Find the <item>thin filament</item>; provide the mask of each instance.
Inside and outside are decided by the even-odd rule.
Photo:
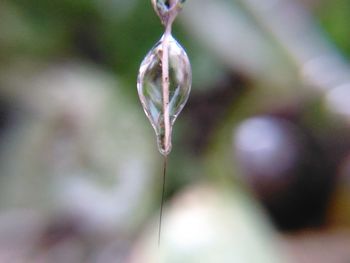
[[[164,157],[163,174],[163,181],[162,190],[161,201],[160,210],[159,221],[158,238],[158,247],[160,246],[161,234],[162,219],[163,209],[165,194],[166,177],[167,167],[167,160],[168,158],[166,154]]]

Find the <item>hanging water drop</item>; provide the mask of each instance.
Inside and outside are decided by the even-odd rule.
[[[170,35],[167,40],[168,68],[168,90],[164,93],[163,78],[163,68],[164,46],[165,36],[160,40],[148,54],[142,62],[139,73],[137,86],[139,96],[145,112],[151,123],[155,131],[157,138],[159,151],[164,155],[168,155],[171,149],[171,133],[172,127],[177,117],[183,108],[189,96],[192,78],[190,62],[186,53],[177,41]],[[167,130],[167,118],[169,123],[169,132]]]
[[[138,92],[143,108],[156,133],[159,152],[164,155],[163,186],[159,223],[158,241],[158,245],[160,245],[162,215],[162,211],[164,199],[167,164],[167,157],[171,150],[172,146],[171,142],[172,128],[177,117],[183,108],[188,99],[191,88],[192,76],[190,63],[187,54],[178,42],[171,35],[172,24],[180,11],[185,0],[152,0],[153,7],[160,18],[162,23],[165,27],[165,31],[163,36],[160,41],[156,44],[143,60],[141,64],[138,76],[137,85]]]

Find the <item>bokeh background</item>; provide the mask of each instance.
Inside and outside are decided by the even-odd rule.
[[[163,30],[149,0],[1,0],[0,5],[0,262],[130,263],[179,262],[183,263],[242,262],[350,263],[350,0],[188,0],[174,27],[174,35],[186,49],[193,66],[193,86],[191,96],[174,129],[173,150],[169,158],[161,247],[157,247],[158,216],[162,181],[162,159],[157,150],[153,131],[142,110],[136,91],[136,78],[140,62],[161,36]]]

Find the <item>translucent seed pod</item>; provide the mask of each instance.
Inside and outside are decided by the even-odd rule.
[[[190,63],[187,54],[177,41],[170,35],[167,40],[168,44],[169,82],[169,102],[166,109],[164,108],[163,99],[164,94],[163,89],[162,69],[163,49],[163,43],[164,37],[155,45],[145,58],[141,64],[139,72],[137,86],[138,92],[143,108],[153,127],[157,136],[158,148],[161,154],[168,155],[171,150],[171,129],[177,117],[186,103],[191,89],[192,76]],[[170,123],[170,140],[167,144],[165,137],[165,126],[164,113],[167,110]]]

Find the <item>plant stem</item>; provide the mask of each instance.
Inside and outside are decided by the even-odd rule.
[[[170,150],[171,144],[170,138],[171,132],[170,118],[169,107],[169,88],[170,84],[169,75],[169,39],[171,36],[171,27],[172,25],[173,24],[169,23],[166,25],[166,29],[164,34],[162,47],[163,51],[162,58],[162,81],[163,103],[164,126],[165,133],[164,136],[164,146],[166,154],[168,154]],[[171,22],[171,19],[168,21]]]
[[[163,180],[161,203],[159,221],[158,242],[158,246],[160,246],[161,234],[162,217],[164,200],[165,194],[165,185],[166,179],[167,163],[168,155],[170,151],[171,147],[171,127],[169,107],[169,99],[170,95],[169,90],[170,86],[169,71],[169,42],[171,35],[172,24],[175,19],[178,9],[168,13],[168,18],[165,25],[165,32],[163,37],[162,50],[163,50],[162,57],[162,82],[163,104],[164,132],[164,157]],[[169,9],[176,8],[177,0],[170,0],[171,8]]]

